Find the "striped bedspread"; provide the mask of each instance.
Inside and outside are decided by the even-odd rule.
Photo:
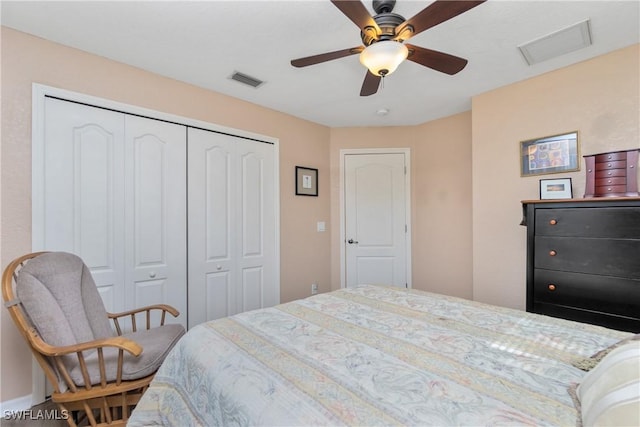
[[[465,425],[576,426],[577,412],[567,390],[571,383],[579,382],[584,373],[571,365],[572,361],[588,356],[632,334],[419,291],[377,286],[361,286],[327,293],[265,309],[248,312],[202,324],[190,330],[173,349],[135,410],[128,425],[279,426],[376,425]]]

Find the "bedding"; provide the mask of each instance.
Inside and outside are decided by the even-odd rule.
[[[168,356],[130,418],[129,426],[170,425],[226,426],[231,425],[271,426],[354,425],[500,425],[575,426],[581,418],[568,391],[587,373],[571,365],[633,335],[628,333],[422,291],[371,285],[362,285],[204,323],[193,328],[179,341]]]

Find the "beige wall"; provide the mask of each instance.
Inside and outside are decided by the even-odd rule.
[[[580,159],[581,168],[580,172],[528,177],[520,177],[519,154],[519,141],[577,130],[582,155],[640,147],[640,85],[639,44],[615,52],[474,97],[472,102],[473,160],[473,296],[475,300],[517,308],[525,308],[525,293],[526,229],[518,225],[522,214],[520,200],[539,198],[539,178],[572,177],[574,197],[580,198],[584,195],[585,181],[584,161]]]
[[[281,298],[283,302],[310,295],[310,283],[319,282],[322,290],[328,290],[330,277],[329,233],[316,233],[316,220],[329,221],[329,142],[330,132],[328,128],[238,100],[40,39],[2,27],[2,152],[1,157],[2,207],[0,239],[2,243],[1,261],[2,269],[12,259],[31,250],[31,84],[35,82],[130,104],[279,138],[280,143],[281,239]],[[31,359],[5,310],[1,309],[1,381],[0,402],[31,394]],[[294,189],[294,170],[296,164],[320,169],[320,197],[296,197]]]
[[[417,126],[370,128],[344,128],[331,130],[331,223],[336,224],[331,231],[332,250],[332,283],[334,290],[340,287],[340,238],[339,231],[340,199],[340,150],[356,148],[411,148],[412,264],[412,284],[413,288],[468,298],[472,297],[471,229],[471,112],[466,112]]]

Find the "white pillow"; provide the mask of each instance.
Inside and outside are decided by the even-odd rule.
[[[640,426],[640,341],[632,341],[613,350],[598,363],[595,368],[586,374],[577,389],[577,396],[581,405],[581,411],[583,426]]]

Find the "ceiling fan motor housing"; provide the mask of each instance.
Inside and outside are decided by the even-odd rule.
[[[385,12],[374,16],[373,18],[378,25],[382,33],[378,34],[373,28],[367,27],[365,31],[361,31],[361,38],[365,46],[368,46],[378,41],[385,40],[392,40],[395,36],[395,28],[399,25],[405,22],[405,18],[401,15],[389,12]]]

